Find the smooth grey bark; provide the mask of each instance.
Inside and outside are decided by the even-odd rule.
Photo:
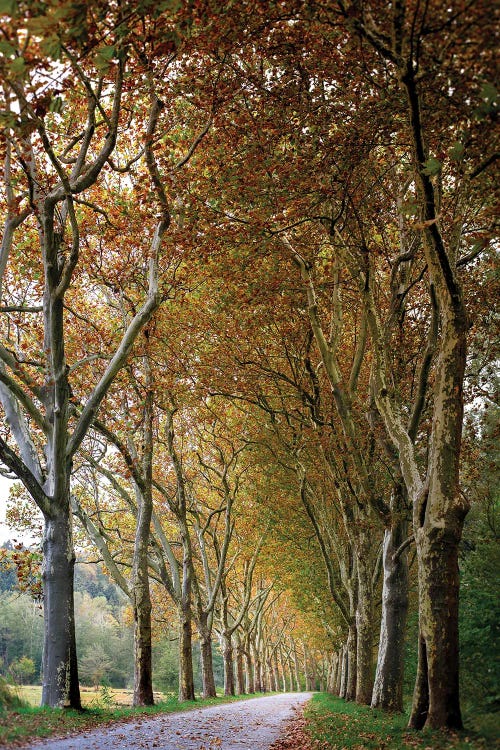
[[[277,646],[274,647],[273,664],[273,671],[274,677],[275,691],[280,691],[280,673],[278,659]],[[283,676],[285,674],[282,672]]]
[[[213,666],[212,639],[212,613],[207,611],[197,599],[195,610],[197,614],[196,619],[196,624],[200,640],[202,683],[202,698],[216,697],[216,690]]]
[[[270,691],[275,692],[279,689],[276,681],[276,674],[274,668],[273,661],[273,657],[268,653],[266,660],[267,681],[268,681]]]
[[[346,699],[347,693],[348,680],[349,662],[348,654],[347,643],[344,643],[341,649],[341,661],[340,680],[339,697]]]
[[[203,698],[216,696],[216,690],[213,666],[212,645],[212,641],[211,637],[206,637],[201,639],[200,645],[201,653],[202,683],[202,696]]]
[[[236,686],[236,691],[239,696],[245,694],[245,686],[244,663],[244,644],[238,632],[236,634],[236,662],[235,666]]]
[[[134,619],[134,685],[133,706],[154,705],[152,679],[152,635],[151,616],[152,608],[149,584],[149,557],[148,553],[153,507],[152,483],[153,439],[153,396],[150,363],[145,356],[146,383],[147,391],[144,404],[143,449],[142,462],[143,466],[144,486],[137,493],[138,506],[132,572],[132,596]]]
[[[42,576],[44,596],[44,636],[42,696],[42,704],[46,705],[77,708],[81,708],[78,680],[75,634],[74,605],[73,588],[75,556],[73,546],[71,516],[67,508],[63,507],[59,515],[46,517],[43,544],[43,555]]]
[[[358,557],[357,567],[358,575],[358,582],[356,616],[356,703],[370,705],[373,687],[373,621],[374,617],[372,572],[369,566],[369,555],[363,559]],[[365,549],[367,545],[363,545],[361,549]]]
[[[349,628],[346,646],[347,666],[347,678],[344,698],[350,701],[354,701],[356,697],[356,679],[357,675],[356,658],[357,653],[356,634],[356,628],[354,622]]]
[[[295,690],[294,683],[294,672],[293,661],[290,652],[286,660],[288,675],[288,688],[287,692],[292,692]]]
[[[408,531],[408,522],[404,508],[406,497],[406,493],[403,486],[398,486],[393,492],[400,497],[395,504],[400,510],[400,515],[393,514],[391,526],[385,530],[383,549],[383,578],[381,623],[377,664],[371,706],[389,711],[403,711],[403,702],[404,650],[409,594],[408,589],[408,556],[407,549],[400,549],[407,539]]]
[[[252,646],[253,655],[254,673],[254,684],[255,692],[265,692],[265,687],[263,683],[262,663],[260,653],[257,647],[253,641]]]
[[[250,636],[246,635],[245,639],[244,648],[245,672],[245,685],[246,693],[252,694],[256,691],[255,687],[254,676],[254,671],[252,659],[251,645]]]
[[[224,695],[231,696],[235,695],[235,686],[233,660],[233,651],[232,636],[230,632],[224,631],[221,637],[224,667]]]
[[[339,696],[340,686],[341,659],[338,649],[334,655],[334,670],[332,678],[332,690],[335,695]]]

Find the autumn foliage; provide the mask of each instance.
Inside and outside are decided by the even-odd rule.
[[[458,663],[458,553],[469,502],[460,486],[463,410],[481,398],[496,357],[490,301],[495,288],[495,135],[499,96],[493,84],[495,45],[490,2],[244,2],[235,4],[158,2],[80,3],[52,0],[47,3],[1,3],[0,73],[4,98],[0,119],[4,180],[0,205],[4,227],[0,263],[0,458],[7,472],[21,480],[11,495],[11,519],[21,523],[26,499],[42,513],[44,529],[42,578],[45,600],[65,612],[58,648],[49,647],[53,608],[46,606],[46,704],[79,707],[72,585],[75,548],[97,555],[128,599],[135,629],[135,704],[152,703],[151,642],[168,619],[180,642],[180,698],[193,699],[192,647],[200,639],[205,697],[215,694],[211,646],[219,641],[225,664],[225,693],[321,688],[374,707],[401,711],[407,611],[419,606],[419,659],[411,726],[461,728]],[[21,549],[12,554],[27,587],[37,560]]]

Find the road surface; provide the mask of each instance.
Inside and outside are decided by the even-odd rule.
[[[25,747],[37,750],[47,749],[56,750],[163,750],[266,750],[279,736],[287,719],[291,719],[310,697],[311,693],[288,693],[202,708],[174,714],[159,714],[155,716],[139,716],[129,721],[85,731],[66,738],[41,740]]]

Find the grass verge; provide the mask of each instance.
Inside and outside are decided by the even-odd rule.
[[[500,747],[498,733],[479,734],[473,730],[456,733],[446,733],[428,730],[416,731],[407,729],[408,716],[404,714],[389,714],[345,701],[332,695],[322,693],[315,694],[305,710],[306,728],[317,750],[429,750],[492,750]]]
[[[0,711],[0,747],[10,746],[11,747],[20,746],[34,739],[77,733],[107,723],[125,721],[132,718],[137,720],[142,716],[182,711],[256,697],[262,697],[264,693],[231,697],[221,696],[193,701],[179,702],[174,696],[162,701],[151,707],[100,707],[96,706],[88,707],[81,711],[54,709],[43,707],[18,707],[13,710]]]

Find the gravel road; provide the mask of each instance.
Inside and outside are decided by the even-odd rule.
[[[296,709],[300,708],[311,697],[311,693],[290,693],[241,701],[179,713],[136,718],[128,722],[85,731],[77,735],[65,738],[39,741],[24,748],[63,750],[134,750],[155,748],[160,750],[266,750],[279,736],[285,721],[293,717]]]

